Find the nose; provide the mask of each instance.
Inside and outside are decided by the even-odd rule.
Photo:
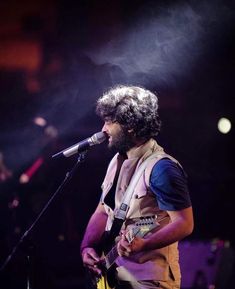
[[[108,132],[107,127],[105,122],[102,128],[102,132],[108,133],[106,132]]]

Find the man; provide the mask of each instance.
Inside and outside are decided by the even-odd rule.
[[[96,274],[101,274],[101,269],[99,265],[102,257],[98,255],[96,249],[101,240],[103,233],[110,230],[115,213],[119,207],[125,192],[135,171],[139,170],[140,164],[154,154],[136,185],[127,215],[117,241],[117,248],[119,256],[116,260],[116,277],[118,281],[116,287],[125,289],[132,288],[139,289],[162,288],[180,288],[180,273],[178,255],[177,242],[191,233],[193,229],[193,216],[190,198],[188,193],[186,177],[181,165],[173,158],[165,153],[154,139],[160,130],[160,122],[158,114],[158,99],[156,95],[144,88],[132,86],[117,86],[98,99],[96,111],[104,121],[103,132],[107,135],[109,148],[114,149],[118,152],[110,163],[102,187],[103,192],[99,203],[88,224],[81,246],[81,253],[84,265]],[[136,236],[130,243],[127,237],[127,233],[130,227],[144,217],[147,219],[152,216],[156,216],[156,227],[144,236]]]

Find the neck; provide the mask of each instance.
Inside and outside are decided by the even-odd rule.
[[[141,148],[149,141],[143,140],[140,140],[136,141],[134,146],[126,153],[128,158],[133,158],[133,155],[136,155],[136,152],[140,150],[141,150]]]

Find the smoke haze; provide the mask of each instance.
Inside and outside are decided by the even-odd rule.
[[[208,46],[214,41],[218,40],[216,33],[223,34],[234,16],[234,12],[219,1],[203,1],[199,3],[191,1],[185,4],[175,4],[171,6],[157,7],[146,6],[138,12],[135,18],[119,35],[108,43],[97,49],[90,50],[88,54],[91,59],[98,65],[108,63],[119,67],[130,81],[135,82],[138,74],[148,75],[151,79],[155,79],[158,85],[166,84],[171,85],[190,74],[194,66],[207,50]],[[143,77],[141,85],[146,85]]]

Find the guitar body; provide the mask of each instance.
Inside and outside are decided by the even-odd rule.
[[[116,268],[115,263],[106,273],[102,274],[100,278],[98,279],[97,284],[97,289],[110,289],[114,288],[117,282],[116,277]]]
[[[102,275],[98,281],[97,284],[97,289],[112,289],[112,287],[110,287],[107,279],[105,278],[107,277]]]

